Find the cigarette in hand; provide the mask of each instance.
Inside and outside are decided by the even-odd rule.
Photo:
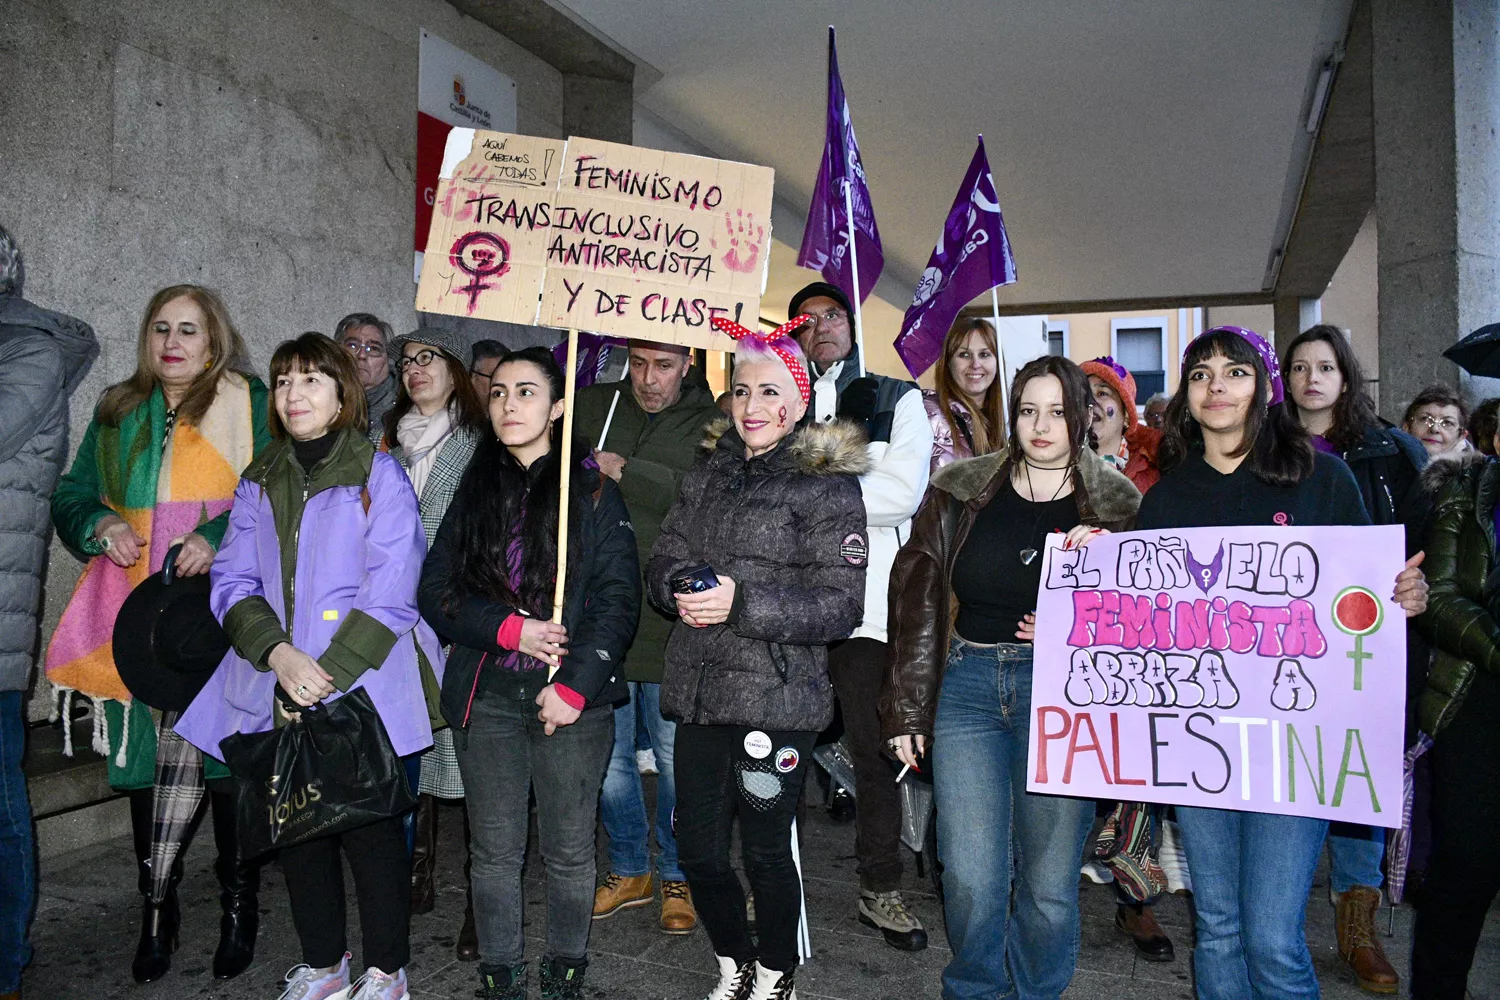
[[[911,768],[911,764],[904,764],[894,781],[899,784]]]

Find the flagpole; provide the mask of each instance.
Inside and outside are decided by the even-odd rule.
[[[1008,421],[1009,410],[1007,397],[1008,377],[1006,369],[1002,331],[1001,333],[997,290],[996,286],[992,286],[990,290],[992,309],[992,321],[995,333],[998,368],[997,377],[999,381],[1002,399],[1002,413],[1006,415],[1005,419]]]
[[[846,213],[848,242],[850,254],[850,262],[854,294],[852,302],[855,343],[858,349],[859,367],[858,375],[862,378],[866,376],[866,364],[861,316],[861,301],[855,233],[854,216],[852,207],[851,182],[848,175],[849,167],[846,156],[843,190]]]

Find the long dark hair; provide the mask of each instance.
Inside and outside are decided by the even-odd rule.
[[[1261,357],[1242,337],[1228,330],[1213,330],[1191,341],[1184,357],[1178,386],[1165,413],[1163,439],[1157,456],[1163,474],[1182,462],[1203,441],[1201,428],[1192,415],[1188,402],[1188,375],[1194,367],[1217,355],[1237,364],[1251,366],[1255,372],[1256,384],[1241,443],[1231,456],[1245,456],[1251,472],[1264,483],[1277,486],[1293,486],[1312,473],[1315,457],[1308,435],[1298,420],[1288,412],[1292,405],[1289,399],[1269,407],[1270,376]]]
[[[486,415],[487,401],[481,400],[473,385],[467,364],[444,350],[430,347],[446,367],[453,387],[447,404],[453,412],[453,427],[482,431],[487,423]],[[383,435],[388,446],[393,447],[397,444],[396,432],[400,421],[415,405],[406,388],[397,358],[397,400],[385,416],[383,423]]]
[[[554,419],[549,430],[550,451],[526,468],[518,461],[492,431],[483,434],[449,508],[456,555],[455,571],[446,585],[445,600],[450,601],[463,594],[477,594],[512,606],[538,618],[550,618],[556,577],[558,508],[563,418]],[[564,376],[548,348],[530,347],[503,354],[500,365],[518,361],[533,364],[541,371],[550,390],[549,405],[564,397]],[[519,587],[511,583],[511,543],[514,536],[520,548]],[[587,488],[579,467],[574,467],[573,484]],[[587,444],[575,443],[574,455],[588,456]],[[576,546],[570,545],[570,567],[578,555]]]
[[[1310,327],[1290,342],[1281,355],[1281,369],[1288,377],[1298,348],[1311,342],[1322,342],[1331,346],[1344,386],[1332,409],[1332,425],[1325,437],[1339,452],[1346,452],[1358,446],[1367,430],[1378,423],[1377,411],[1365,388],[1366,383],[1358,360],[1348,340],[1338,328],[1325,323]],[[1294,401],[1288,399],[1287,404],[1293,415],[1301,420]]]
[[[1034,359],[1019,369],[1010,387],[1009,400],[1009,441],[1015,445],[1008,458],[1012,463],[1023,455],[1017,431],[1017,426],[1022,394],[1027,383],[1034,379],[1050,375],[1056,377],[1062,385],[1065,422],[1068,430],[1070,449],[1070,462],[1076,462],[1081,451],[1089,446],[1091,422],[1090,409],[1091,395],[1088,378],[1077,364],[1063,357],[1047,355]]]

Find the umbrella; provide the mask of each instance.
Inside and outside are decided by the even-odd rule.
[[[1386,892],[1392,906],[1391,920],[1394,920],[1394,907],[1403,900],[1412,838],[1414,791],[1416,762],[1434,743],[1425,733],[1418,733],[1417,740],[1406,750],[1403,760],[1403,788],[1402,825],[1400,829],[1388,833],[1385,856],[1386,866]]]
[[[1500,378],[1500,323],[1493,323],[1480,328],[1443,352],[1443,356],[1475,376]]]

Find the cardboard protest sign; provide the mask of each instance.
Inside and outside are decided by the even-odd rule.
[[[564,141],[484,131],[454,130],[450,137],[434,207],[432,227],[416,305],[419,310],[591,331],[731,351],[730,339],[711,330],[711,318],[721,315],[754,325],[769,263],[773,171],[769,168],[575,137]]]
[[[1112,800],[1145,801],[1315,817],[1390,827],[1401,826],[1405,667],[1405,616],[1388,598],[1404,562],[1404,529],[1393,527],[1231,527],[1132,532],[1104,536],[1077,550],[1062,550],[1060,536],[1049,539],[1037,610],[1027,791]]]

